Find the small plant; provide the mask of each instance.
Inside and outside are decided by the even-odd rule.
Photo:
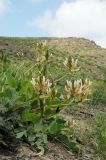
[[[52,105],[52,101],[54,101],[54,99],[58,99],[59,104],[55,104],[54,106],[55,110],[59,105],[65,106],[69,104],[65,103],[68,102],[70,105],[70,100],[72,100],[72,98],[74,102],[77,97],[77,100],[81,102],[84,100],[86,100],[89,95],[90,93],[91,95],[91,86],[92,82],[90,80],[86,79],[85,81],[80,79],[81,80],[70,81],[66,80],[66,84],[61,91],[57,89],[58,87],[56,83],[53,79],[53,77],[50,77],[50,79],[48,73],[48,69],[49,53],[47,47],[42,43],[41,43],[37,45],[38,56],[37,59],[39,71],[39,73],[38,77],[34,78],[34,76],[31,81],[33,87],[36,95],[37,95],[39,102],[39,104],[41,111],[42,118],[44,116],[45,110],[47,106],[47,102],[48,100],[51,101],[51,105]],[[78,60],[74,60],[72,57],[72,60],[69,56],[63,63],[69,70],[71,72],[80,70],[79,69],[78,64]],[[59,107],[59,110],[61,110],[61,107]],[[63,107],[62,108],[63,110]]]
[[[71,82],[66,80],[66,83],[64,87],[62,88],[59,87],[53,79],[48,73],[48,64],[50,56],[49,55],[49,51],[47,47],[47,46],[42,43],[41,43],[37,45],[37,60],[39,71],[39,75],[35,78],[34,76],[31,81],[36,97],[37,95],[38,102],[38,106],[40,110],[40,114],[41,114],[40,118],[44,124],[48,124],[47,123],[50,125],[49,132],[51,132],[50,129],[52,124],[52,129],[55,134],[60,132],[61,134],[61,130],[62,128],[62,131],[65,126],[60,122],[64,123],[62,121],[58,120],[59,121],[56,120],[57,114],[58,113],[66,107],[71,105],[72,102],[81,102],[87,99],[87,98],[91,92],[91,86],[92,82],[91,81],[86,79],[85,81],[80,79],[81,80],[76,80]],[[74,60],[73,58],[69,57],[63,63],[69,71],[69,72],[78,71],[79,69],[78,64],[78,60]],[[61,126],[60,128],[58,127]]]

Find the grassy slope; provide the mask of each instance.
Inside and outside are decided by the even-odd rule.
[[[61,39],[51,38],[47,38],[47,44],[53,49],[54,49],[55,54],[57,51],[58,57],[60,57],[65,54],[76,56],[80,60],[81,64],[81,66],[85,68],[90,74],[94,76],[95,79],[103,79],[103,69],[105,69],[106,67],[106,49],[103,49],[95,44],[94,42],[84,39],[73,38]],[[36,42],[40,41],[44,41],[46,39],[40,38],[35,38],[37,39],[31,38],[10,38],[12,39],[8,38],[4,39],[5,38],[0,38],[0,50],[2,50],[8,54],[15,54],[18,52],[23,52],[25,56],[26,56],[29,58],[34,55],[35,50],[34,50],[36,46]]]
[[[74,119],[77,127],[77,133],[80,141],[85,143],[82,146],[84,151],[84,155],[83,159],[87,159],[85,158],[88,157],[88,159],[93,159],[92,158],[96,160],[95,156],[91,149],[89,147],[88,138],[86,132],[90,131],[91,127],[90,128],[90,124],[93,120],[95,116],[106,111],[106,105],[105,107],[106,101],[106,49],[103,49],[95,44],[94,42],[85,39],[71,38],[64,39],[51,38],[47,38],[47,43],[51,49],[53,53],[55,61],[55,63],[57,59],[61,61],[63,61],[66,56],[71,55],[79,59],[79,63],[82,68],[82,70],[77,74],[77,78],[79,78],[88,77],[94,81],[94,86],[93,84],[94,91],[93,100],[91,104],[90,105],[88,104],[74,108],[74,110],[66,111],[62,113],[64,117],[70,119]],[[35,52],[36,44],[37,42],[46,40],[45,39],[45,38],[12,38],[0,38],[0,55],[2,52],[6,54],[9,58],[11,62],[17,69],[21,71],[23,67],[23,70],[26,74],[31,73],[31,76],[33,76],[33,71],[37,70],[36,69],[34,61],[34,58],[36,58],[36,50]],[[54,78],[58,78],[60,77],[66,73],[64,69],[65,68],[61,69],[62,67],[61,65],[57,65],[57,63],[53,64],[51,64],[50,68],[50,72],[56,77]],[[70,79],[70,75],[67,75],[66,79]],[[22,52],[23,54],[25,56],[22,56]],[[19,56],[17,54],[18,52]]]

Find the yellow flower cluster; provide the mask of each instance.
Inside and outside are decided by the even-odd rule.
[[[57,85],[53,82],[49,82],[51,81],[44,76],[42,77],[38,77],[37,79],[33,78],[32,79],[30,82],[31,82],[35,91],[40,95],[42,95],[42,98],[44,94],[45,95],[46,94],[48,99],[49,96],[49,98],[53,98],[56,94],[57,90],[56,92],[55,85]],[[44,98],[46,98],[45,96]]]
[[[56,87],[56,83],[54,83],[53,80],[51,84],[49,88],[48,86],[47,94],[48,94],[50,98],[54,98],[56,96],[57,92]]]
[[[70,58],[66,58],[66,60],[62,63],[71,71],[78,71],[79,70],[78,65],[78,59],[74,60],[74,58],[68,57]]]
[[[50,80],[45,78],[47,77],[43,76],[41,77],[40,75],[37,79],[33,78],[32,78],[31,82],[33,86],[33,87],[36,91],[40,93],[40,92],[45,93],[51,85],[50,81],[48,81]]]
[[[81,80],[69,81],[67,79],[65,87],[66,94],[66,97],[62,96],[64,98],[65,98],[69,99],[73,97],[79,101],[83,101],[88,99],[87,98],[91,93],[91,88],[92,82],[90,80],[86,79],[84,80],[86,81],[84,81],[80,79]]]
[[[42,63],[43,62],[46,60],[46,54],[45,49],[46,45],[46,41],[43,43],[37,43],[37,54],[38,52],[37,61],[38,61]]]

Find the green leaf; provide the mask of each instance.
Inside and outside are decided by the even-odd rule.
[[[55,121],[54,121],[50,124],[49,129],[49,133],[51,134],[55,134],[59,131],[57,122]]]
[[[34,141],[36,137],[36,134],[31,134],[28,136],[28,140],[31,142],[35,142]]]
[[[41,145],[37,144],[37,148],[40,150],[39,155],[40,156],[44,155],[44,147]]]
[[[9,88],[8,88],[4,91],[3,96],[5,97],[12,98],[12,90]]]
[[[23,111],[23,112],[21,117],[23,122],[34,122],[38,121],[39,117],[39,115],[34,114],[36,113],[32,113],[28,110],[27,110]]]
[[[47,139],[47,134],[43,133],[37,133],[36,136],[38,138],[37,143],[39,142],[40,143],[44,143],[44,144],[48,142]]]
[[[21,138],[25,135],[26,137],[26,130],[21,132],[20,132],[16,134],[16,138],[20,139]]]
[[[17,82],[15,78],[11,75],[8,75],[7,80],[8,85],[13,88],[15,88],[17,86]]]
[[[41,119],[40,121],[35,124],[34,127],[34,131],[38,133],[38,132],[43,131],[43,124]]]
[[[61,129],[65,128],[64,124],[65,126],[65,120],[60,117],[55,117],[53,121],[53,119],[51,119],[51,123],[49,125],[49,129],[48,129],[50,134],[58,134],[56,133],[61,132]]]
[[[78,144],[77,143],[75,138],[73,136],[70,140],[67,135],[66,135],[60,134],[62,135],[59,135],[60,142],[61,140],[68,148],[74,152],[79,153],[81,152],[81,146]]]

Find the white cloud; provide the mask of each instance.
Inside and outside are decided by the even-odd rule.
[[[11,4],[10,0],[0,0],[0,15],[1,15],[7,12],[8,11],[9,11]]]
[[[40,17],[38,17],[31,22],[31,24],[33,27],[37,27],[46,31],[52,36],[56,36],[60,37],[62,36],[67,37],[72,36],[89,38],[94,39],[96,42],[104,47],[106,47],[106,0],[74,0],[76,1],[64,2],[59,6],[55,12],[55,13],[51,11],[47,11]]]

